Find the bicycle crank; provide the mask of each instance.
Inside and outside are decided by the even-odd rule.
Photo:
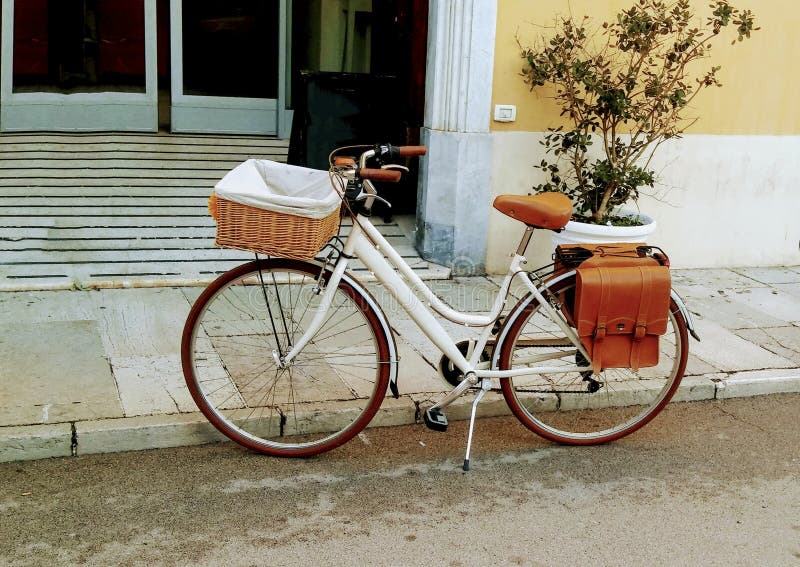
[[[464,379],[464,375],[450,358],[443,354],[439,362],[438,367],[439,373],[443,380],[453,387],[457,387]],[[469,359],[472,356],[476,341],[473,339],[466,339],[458,342],[455,345],[465,358]],[[487,362],[491,360],[492,352],[489,350],[494,347],[493,341],[490,341],[482,353],[480,358],[480,362]]]

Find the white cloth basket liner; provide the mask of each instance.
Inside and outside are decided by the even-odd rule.
[[[340,204],[341,199],[331,186],[329,172],[265,160],[249,159],[228,172],[215,186],[215,192],[218,197],[238,203],[272,211],[314,219],[322,219],[333,213]]]

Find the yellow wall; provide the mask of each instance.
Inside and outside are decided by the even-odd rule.
[[[719,75],[723,88],[710,88],[696,98],[690,114],[701,118],[688,132],[696,134],[800,134],[800,46],[800,4],[793,0],[731,0],[735,7],[752,9],[761,28],[749,41],[733,46],[724,38],[713,46],[711,63],[723,66]],[[531,94],[519,74],[523,66],[516,40],[517,35],[523,45],[530,44],[541,33],[547,33],[545,26],[553,25],[556,15],[569,15],[570,7],[574,16],[589,15],[599,23],[632,4],[634,0],[498,0],[498,15],[493,92],[493,104],[515,104],[517,108],[517,121],[507,124],[492,122],[492,131],[542,131],[558,121],[558,110],[541,88]],[[706,19],[709,0],[693,0],[697,13]]]

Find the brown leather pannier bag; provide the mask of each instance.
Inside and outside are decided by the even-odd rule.
[[[575,296],[572,317],[578,333],[592,360],[593,371],[597,372],[607,368],[630,368],[636,371],[643,367],[656,366],[659,359],[659,336],[666,333],[670,298],[671,283],[665,255],[663,259],[641,254],[641,245],[602,245],[582,245],[593,248],[591,257],[580,263],[577,269]]]

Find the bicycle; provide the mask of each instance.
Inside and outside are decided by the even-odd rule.
[[[347,269],[351,260],[359,258],[443,354],[439,369],[454,388],[424,412],[424,422],[432,429],[445,430],[448,422],[442,410],[467,391],[477,391],[470,419],[464,470],[468,470],[476,408],[482,397],[497,383],[512,413],[530,430],[556,443],[590,445],[614,441],[643,427],[665,407],[679,386],[687,362],[689,333],[696,337],[690,315],[677,293],[671,292],[667,334],[661,337],[659,365],[637,371],[616,368],[593,373],[589,356],[570,322],[570,292],[575,288],[576,270],[526,270],[524,253],[535,228],[561,230],[571,215],[571,201],[561,194],[546,194],[524,197],[521,207],[526,227],[489,314],[460,313],[441,302],[370,222],[369,213],[378,196],[372,181],[399,181],[401,174],[400,158],[424,155],[425,147],[371,146],[356,159],[338,156],[342,149],[331,153],[331,176],[352,214],[353,224],[348,236],[331,240],[332,251],[324,260],[304,261],[262,257],[223,273],[201,293],[189,313],[182,337],[182,362],[187,385],[199,409],[225,436],[250,449],[273,456],[306,457],[337,448],[363,430],[378,411],[387,391],[398,397],[398,352],[390,325],[378,302]],[[434,317],[433,311],[452,322],[483,329],[476,340],[455,342]],[[519,280],[527,293],[503,315],[511,283]],[[373,160],[380,168],[366,167]]]

